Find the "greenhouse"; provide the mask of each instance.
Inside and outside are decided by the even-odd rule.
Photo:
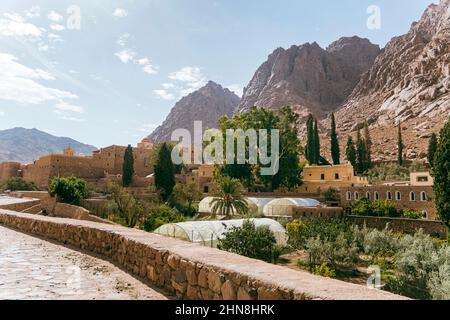
[[[263,215],[263,209],[266,204],[275,199],[273,198],[246,198],[250,214],[254,214]],[[215,197],[205,197],[199,204],[199,213],[207,214],[211,214],[212,212],[212,202],[214,198]]]
[[[165,236],[172,237],[195,243],[199,243],[206,246],[217,247],[219,240],[222,239],[228,230],[233,227],[241,227],[246,220],[247,219],[242,219],[238,220],[210,221],[197,221],[168,224],[162,226],[155,230],[154,233]],[[275,236],[278,245],[282,246],[286,245],[286,232],[282,225],[276,221],[271,219],[250,219],[257,227],[264,226],[268,226]]]
[[[275,199],[270,202],[266,205],[265,205],[263,210],[264,216],[270,217],[273,216],[293,216],[293,209],[297,207],[305,207],[309,208],[322,206],[320,202],[314,199],[304,198],[281,198],[279,199]]]

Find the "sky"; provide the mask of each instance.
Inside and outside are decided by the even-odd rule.
[[[431,0],[308,0],[78,0],[0,0],[0,130],[16,127],[36,128],[58,136],[65,136],[100,147],[116,144],[122,145],[135,144],[154,130],[165,118],[178,100],[212,80],[240,95],[257,69],[277,47],[287,47],[315,41],[324,48],[340,37],[357,35],[368,39],[382,47],[393,37],[406,33],[413,22],[419,19]]]

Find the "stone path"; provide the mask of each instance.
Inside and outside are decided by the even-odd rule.
[[[165,296],[108,262],[77,251],[24,234],[0,226],[0,300],[20,300],[24,299],[31,300],[51,299],[68,300],[94,300],[119,299],[132,300],[136,299],[145,300],[158,300],[167,299]]]

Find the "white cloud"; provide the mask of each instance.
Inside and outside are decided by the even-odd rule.
[[[55,33],[50,33],[47,35],[48,41],[52,43],[61,42],[63,41],[60,35],[54,34]]]
[[[64,31],[66,29],[65,26],[64,26],[60,24],[54,23],[50,25],[50,28],[55,31]]]
[[[66,102],[62,102],[64,101],[57,103],[55,106],[56,110],[62,111],[66,111],[78,113],[84,113],[84,108],[80,106],[71,104]]]
[[[145,65],[150,64],[150,60],[147,58],[143,58],[142,59],[138,59],[137,58],[136,63],[140,65]]]
[[[240,97],[244,96],[243,95],[243,87],[241,85],[237,84],[232,84],[226,87],[227,88],[232,92],[233,92]]]
[[[13,14],[9,13],[5,13],[2,15],[6,18],[0,18],[0,36],[16,37],[14,36],[22,37],[26,37],[30,38],[39,39],[42,35],[42,30],[33,24],[27,23],[23,17],[17,14],[13,13]]]
[[[63,99],[78,99],[77,95],[70,92],[48,87],[39,83],[38,81],[42,80],[46,81],[55,80],[54,76],[46,71],[39,69],[31,69],[19,63],[17,57],[4,53],[0,53],[0,70],[3,70],[0,74],[0,99],[10,101],[27,104],[41,104],[50,101],[55,101],[60,102],[65,100]]]
[[[59,116],[59,119],[67,121],[82,122],[86,121],[84,120],[86,119],[83,119],[71,116],[66,116],[62,115],[64,116]]]
[[[25,15],[29,18],[36,18],[40,17],[41,10],[39,6],[32,6],[29,10],[25,11]]]
[[[148,74],[153,75],[158,74],[157,67],[154,66],[150,64],[143,66],[143,71]]]
[[[0,117],[1,117],[5,116],[5,112],[4,111],[0,111]]]
[[[123,49],[120,51],[115,53],[115,56],[119,58],[121,62],[126,64],[130,62],[137,65],[143,66],[142,68],[143,72],[148,73],[146,74],[154,75],[158,73],[158,66],[153,65],[150,58],[146,57],[140,57],[142,58],[137,57],[137,53],[131,49],[128,48],[128,41],[133,37],[127,33],[120,36],[116,43]]]
[[[161,86],[165,89],[170,89],[175,87],[176,86],[172,83],[163,83]]]
[[[177,71],[170,74],[169,77],[170,79],[179,81],[184,82],[194,83],[199,82],[204,80],[201,71],[202,70],[198,67],[194,67],[186,66],[188,67],[184,67]]]
[[[116,55],[121,61],[121,62],[126,64],[127,63],[134,60],[135,52],[129,49],[124,49],[119,52],[115,53],[115,57]]]
[[[126,10],[122,8],[116,8],[114,12],[113,11],[113,16],[121,18],[126,17],[128,14]]]
[[[149,133],[153,132],[159,125],[157,124],[146,124],[142,125],[139,129],[139,131],[143,132],[148,134]]]
[[[48,51],[49,49],[49,45],[42,43],[40,43],[38,47],[38,50],[44,52]]]
[[[65,18],[62,15],[57,12],[53,10],[48,13],[47,18],[51,21],[56,22],[60,22]]]
[[[154,93],[163,98],[164,96],[169,97],[169,96],[174,98],[176,97],[180,98],[185,96],[199,89],[205,85],[207,81],[201,70],[201,68],[193,66],[186,66],[177,71],[173,72],[169,74],[169,79],[173,80],[176,83],[162,83],[163,90],[155,90]]]
[[[175,98],[175,96],[171,93],[170,93],[166,90],[160,89],[158,90],[154,90],[153,92],[159,97],[164,100],[174,100]]]

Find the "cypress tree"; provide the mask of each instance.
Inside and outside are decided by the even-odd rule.
[[[123,187],[127,187],[132,183],[134,172],[134,165],[133,148],[129,144],[125,151],[124,158],[123,166],[122,183]]]
[[[434,164],[432,172],[434,179],[434,183],[435,203],[439,217],[448,226],[450,226],[450,150],[450,121],[448,120],[440,134],[439,143],[438,141],[433,163]]]
[[[356,169],[356,152],[355,145],[351,136],[348,137],[348,138],[346,150],[346,156],[347,160],[351,163],[354,168]]]
[[[433,168],[434,164],[434,158],[436,151],[438,142],[437,137],[435,133],[433,133],[431,137],[430,137],[428,149],[428,160],[431,168]]]
[[[155,185],[163,200],[167,201],[172,193],[175,185],[175,170],[174,165],[172,161],[171,154],[171,149],[167,143],[163,143],[159,149],[156,162],[154,167],[155,181]]]
[[[314,125],[314,164],[318,165],[320,161],[321,156],[320,155],[320,139],[318,129],[318,125],[317,120],[315,120]]]
[[[334,113],[332,113],[331,118],[331,151],[333,163],[335,165],[339,165],[340,163],[340,152],[338,139],[336,129],[336,125]]]
[[[306,156],[308,161],[310,165],[314,164],[315,163],[314,154],[314,131],[313,124],[314,122],[313,117],[310,113],[307,120],[307,137]]]
[[[401,123],[399,123],[398,126],[398,164],[399,166],[403,166],[404,162],[403,155],[403,150],[404,146],[402,138],[402,134]]]
[[[365,153],[366,149],[366,145],[363,139],[362,139],[360,130],[358,129],[357,135],[356,148],[356,169],[357,173],[361,174],[365,172],[366,168],[365,166],[366,162],[366,158]]]
[[[372,145],[372,141],[370,135],[369,127],[367,122],[365,122],[364,127],[364,137],[366,149],[365,152],[365,169],[368,169],[372,168],[371,149]]]

